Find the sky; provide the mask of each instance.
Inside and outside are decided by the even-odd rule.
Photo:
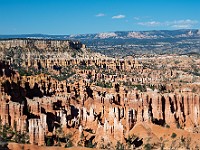
[[[38,33],[43,34],[54,34],[58,35],[79,34],[94,33],[120,31],[135,31],[158,30],[192,29],[200,29],[200,0],[0,0],[0,34],[34,34]]]

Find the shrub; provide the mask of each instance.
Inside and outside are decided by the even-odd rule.
[[[179,129],[181,129],[181,127],[179,123],[180,122],[177,122],[176,127]]]
[[[185,139],[182,135],[181,138],[181,143],[185,143]]]
[[[89,140],[85,143],[85,147],[91,148],[95,148],[96,146],[96,142],[94,145],[91,140]]]
[[[49,137],[47,140],[46,146],[51,146],[51,139]]]
[[[124,150],[124,145],[118,141],[116,146],[116,150]]]
[[[73,146],[73,144],[71,140],[70,140],[66,143],[65,148],[68,148]]]
[[[112,88],[112,83],[111,82],[107,82],[103,81],[104,82],[97,81],[96,86],[99,86],[105,88]]]
[[[176,133],[172,133],[171,138],[176,138],[177,134],[176,136]]]
[[[145,143],[144,149],[147,150],[151,150],[151,146],[148,142],[146,145]]]
[[[171,127],[167,124],[166,123],[166,128],[170,128]]]

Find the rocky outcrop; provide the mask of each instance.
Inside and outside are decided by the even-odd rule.
[[[13,69],[10,64],[4,61],[0,62],[0,114],[1,124],[9,126],[14,131],[21,134],[28,133],[30,144],[36,144],[41,146],[48,145],[54,145],[69,146],[70,144],[91,147],[95,146],[99,148],[105,147],[112,148],[120,143],[124,144],[125,148],[128,148],[127,142],[132,143],[132,147],[139,145],[141,146],[143,142],[142,136],[135,139],[129,139],[133,134],[132,132],[138,124],[143,124],[144,130],[150,130],[144,124],[155,124],[164,127],[168,126],[186,131],[192,133],[198,131],[200,120],[199,112],[200,104],[199,85],[193,81],[199,81],[198,77],[186,72],[185,73],[191,76],[190,82],[184,83],[183,68],[187,70],[187,66],[173,71],[170,66],[159,66],[160,68],[156,70],[155,64],[166,60],[158,59],[150,60],[153,64],[147,64],[145,59],[143,64],[131,57],[123,59],[117,59],[105,57],[97,58],[98,57],[69,59],[59,57],[55,59],[48,58],[38,59],[40,62],[27,58],[28,63],[22,61],[20,65],[28,70],[32,66],[36,71],[41,73],[30,75],[20,75],[18,71]],[[73,75],[62,80],[56,80],[55,75],[59,79],[63,74],[67,74],[70,71],[74,71]],[[47,73],[42,73],[42,69],[46,68]],[[181,83],[178,78],[181,78]],[[113,147],[107,147],[108,145]]]
[[[31,50],[35,49],[40,50],[48,50],[57,51],[62,50],[77,49],[77,50],[82,48],[86,48],[87,47],[83,44],[79,42],[77,42],[66,40],[51,40],[45,39],[47,40],[41,39],[7,39],[5,40],[0,40],[0,49],[2,50],[19,47],[22,48]]]

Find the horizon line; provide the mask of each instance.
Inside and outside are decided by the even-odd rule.
[[[10,36],[25,35],[42,35],[57,36],[62,36],[77,35],[92,34],[108,33],[117,32],[141,32],[156,31],[172,31],[187,30],[200,30],[200,29],[194,28],[189,28],[191,29],[184,28],[186,29],[165,29],[157,30],[153,29],[147,30],[123,30],[119,31],[121,30],[117,31],[118,30],[114,31],[106,31],[102,32],[90,33],[85,33],[69,34],[54,34],[38,33],[28,33],[12,34],[0,34],[0,36]]]

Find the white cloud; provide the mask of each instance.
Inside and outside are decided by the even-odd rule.
[[[113,15],[112,19],[121,19],[127,17],[124,15],[120,15],[122,14],[114,16]]]
[[[191,28],[193,26],[189,25],[173,25],[170,27],[177,28]]]
[[[135,17],[132,19],[136,20],[140,20],[140,18],[139,17]]]
[[[197,20],[192,20],[188,19],[186,20],[182,20],[174,21],[168,24],[172,27],[175,28],[190,28],[199,23],[198,22]]]
[[[160,26],[162,24],[159,22],[155,21],[152,21],[148,22],[140,22],[137,24],[144,26]]]
[[[181,28],[190,28],[199,23],[198,22],[197,20],[193,20],[187,19],[185,20],[180,20],[170,21],[160,22],[156,21],[144,22],[138,22],[137,24],[139,25],[153,27],[161,26],[164,27]]]
[[[139,20],[148,19],[152,18],[149,16],[136,16],[132,18],[135,20]]]
[[[106,15],[104,13],[100,13],[94,16],[98,17],[104,17]]]

